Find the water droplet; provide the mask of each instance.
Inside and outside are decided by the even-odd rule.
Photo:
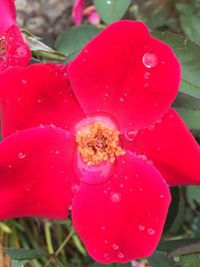
[[[121,252],[118,253],[118,258],[121,259],[123,259],[124,258],[124,254]]]
[[[17,99],[19,103],[21,100],[21,98],[19,97]]]
[[[152,228],[148,228],[147,231],[149,235],[153,235],[157,232]]]
[[[104,240],[104,243],[107,244],[109,243],[108,240]]]
[[[104,231],[106,228],[105,226],[102,226],[101,229],[102,230]]]
[[[46,127],[42,124],[40,124],[39,126],[40,128],[44,128]]]
[[[24,159],[26,156],[27,155],[23,152],[19,152],[18,155],[19,160],[20,159]]]
[[[40,103],[43,101],[40,99],[38,99],[37,102]]]
[[[137,135],[138,133],[138,131],[136,130],[129,130],[124,133],[125,138],[129,141],[133,141]]]
[[[145,66],[145,67],[150,68],[152,68],[156,66],[158,62],[158,60],[157,55],[152,52],[148,52],[146,53],[145,53],[142,59],[142,61]]]
[[[121,200],[121,194],[117,193],[112,193],[111,196],[111,201],[114,203],[119,203]]]
[[[143,190],[142,186],[141,188],[140,186],[139,191],[142,192]]]
[[[113,249],[115,250],[119,249],[119,244],[118,246],[115,242],[112,246]]]
[[[22,78],[22,82],[21,80],[22,84],[26,85],[28,83],[27,80],[23,79]]]
[[[124,102],[124,98],[122,97],[119,98],[120,102]]]
[[[174,262],[179,262],[180,260],[181,259],[177,256],[174,256],[173,258]]]
[[[111,6],[112,2],[111,0],[107,0],[106,2],[109,6],[110,4]]]
[[[147,157],[143,154],[138,154],[138,158],[143,160],[146,161],[147,161]]]
[[[104,253],[104,258],[109,259],[109,257],[107,253]]]
[[[57,155],[61,152],[58,150],[56,150],[55,153]]]
[[[12,165],[8,165],[8,167],[10,170],[13,166]]]
[[[151,74],[149,73],[151,72],[145,72],[144,77],[147,81],[149,79]]]
[[[145,83],[144,86],[144,88],[147,88],[151,85],[149,83]]]
[[[163,193],[162,195],[161,193],[160,198],[162,198],[163,200],[164,197]]]
[[[145,226],[141,224],[139,226],[138,224],[138,228],[140,231],[144,231],[145,230]]]

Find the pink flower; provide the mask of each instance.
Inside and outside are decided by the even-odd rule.
[[[76,26],[78,26],[82,24],[83,16],[87,17],[89,23],[93,25],[98,25],[100,22],[100,17],[97,11],[96,10],[95,6],[90,6],[85,9],[84,10],[85,4],[85,0],[75,0],[75,1],[72,8],[72,14],[73,20]]]
[[[24,42],[21,34],[16,22],[16,15],[14,2],[11,0],[0,0],[0,56],[0,71],[4,70],[5,69],[10,66],[23,65],[21,66],[27,65],[31,57],[30,49],[29,48]]]
[[[1,74],[0,85],[3,140],[0,145],[0,169],[1,173],[0,188],[1,195],[0,210],[0,219],[6,219],[16,217],[32,216],[65,219],[71,209],[73,224],[91,257],[102,263],[127,262],[137,258],[149,256],[154,250],[160,240],[170,201],[169,185],[200,184],[200,150],[192,135],[174,109],[169,108],[177,94],[180,81],[180,65],[170,47],[150,35],[142,22],[120,21],[109,26],[83,48],[80,54],[67,66],[47,64],[36,64],[26,67],[14,67]]]

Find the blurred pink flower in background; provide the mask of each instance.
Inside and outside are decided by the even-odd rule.
[[[77,26],[81,25],[84,17],[86,17],[89,23],[93,25],[98,25],[100,22],[100,17],[97,11],[96,10],[95,6],[92,5],[86,8],[84,8],[86,4],[85,1],[86,0],[75,0],[72,9],[72,17],[75,25]]]

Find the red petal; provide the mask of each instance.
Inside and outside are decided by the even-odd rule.
[[[170,195],[168,187],[157,170],[152,166],[140,159],[131,152],[127,152],[125,156],[118,158],[115,171],[112,175],[110,181],[103,184],[98,184],[94,185],[81,183],[80,189],[76,195],[72,203],[72,216],[74,225],[89,254],[97,261],[104,263],[121,262],[127,262],[137,258],[149,256],[152,253],[159,241],[170,202]]]
[[[0,32],[0,36],[2,36],[8,28],[10,26],[14,24],[16,24],[16,14],[14,2],[13,0],[0,0]]]
[[[21,35],[21,33],[19,29],[16,25],[11,25],[5,33],[5,54],[1,55],[0,60],[0,71],[7,69],[10,66],[26,66],[29,62],[31,58],[31,54],[30,49],[26,43],[24,41]]]
[[[68,67],[69,77],[76,96],[87,114],[99,113],[99,112],[112,114],[119,123],[120,129],[133,128],[141,128],[155,121],[168,110],[177,93],[180,81],[180,66],[174,54],[169,46],[150,36],[144,24],[140,22],[126,21],[120,21],[109,26],[94,39],[86,45],[80,54]]]
[[[131,150],[143,155],[147,155],[148,159],[152,160],[163,176],[166,180],[168,184],[173,185],[185,185],[200,184],[200,148],[199,146],[186,126],[175,110],[171,109],[163,118],[154,125],[150,126],[144,130],[141,130],[133,141],[129,141],[124,137],[124,146]]]
[[[74,147],[74,142],[68,133],[60,129],[48,126],[43,128],[35,128],[15,133],[2,141],[0,145],[0,170],[1,174],[0,187],[0,219],[7,219],[17,217],[44,217],[62,219],[67,218],[68,208],[71,201],[71,188],[73,175],[71,167],[72,163],[72,154]]]
[[[25,68],[13,68],[8,70],[1,74],[0,86],[2,117],[2,128],[3,136],[6,136],[18,130],[34,127],[43,124],[54,124],[57,126],[68,129],[74,126],[75,122],[79,120],[84,116],[72,92],[71,91],[67,76],[61,66],[49,64],[34,64]]]
[[[0,56],[0,71],[7,69],[10,66],[22,65],[21,66],[27,65],[30,60],[31,56],[30,48],[28,46],[24,41],[21,34],[20,30],[17,25],[16,20],[16,14],[14,1],[10,0],[0,0]]]

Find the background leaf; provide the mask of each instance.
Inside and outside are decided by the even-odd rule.
[[[102,20],[107,24],[109,24],[115,21],[119,20],[123,17],[127,10],[131,2],[131,0],[94,0],[94,5],[95,3],[96,8],[100,15]]]
[[[194,14],[195,11],[193,6],[189,4],[176,4],[176,7],[180,14],[180,23],[183,30],[186,35],[187,36],[192,40],[200,44],[200,17]]]
[[[200,63],[200,47],[191,41],[181,36],[166,32],[156,32],[158,33],[153,33],[154,36],[170,45],[178,57],[181,63],[182,69],[182,81],[180,91],[186,94],[187,95],[200,99],[200,81],[199,77]]]
[[[10,259],[22,261],[23,260],[28,260],[42,257],[46,257],[50,255],[46,252],[42,250],[36,249],[21,249],[9,248],[5,248],[4,250],[6,254],[10,256],[12,258]]]
[[[81,48],[95,36],[100,32],[100,29],[98,29],[92,26],[87,25],[83,25],[83,26],[76,27],[72,27],[69,31],[64,31],[58,35],[58,36],[55,43],[55,48],[59,51],[67,55],[67,56],[71,55],[70,60],[72,59],[80,52]]]

